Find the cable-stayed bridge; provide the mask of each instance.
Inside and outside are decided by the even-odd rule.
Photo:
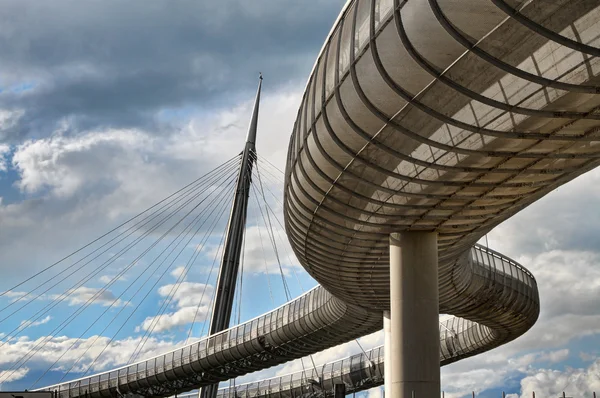
[[[227,328],[230,316],[223,310],[213,314],[212,335],[153,358],[140,358],[143,342],[124,367],[45,387],[64,397],[140,395],[165,396],[205,386],[301,357],[385,328],[386,346],[322,367],[310,366],[290,376],[260,381],[217,392],[214,387],[203,388],[204,396],[327,396],[335,384],[344,384],[347,391],[357,391],[384,383],[392,396],[434,396],[439,390],[439,366],[497,347],[525,333],[538,318],[539,302],[535,279],[522,265],[474,243],[501,222],[558,187],[600,164],[599,135],[598,47],[600,6],[588,1],[471,0],[467,3],[448,0],[352,0],[346,4],[326,41],[311,73],[290,141],[282,202],[285,228],[295,254],[304,268],[322,285],[256,319]],[[147,246],[157,265],[177,254],[193,230],[208,238],[230,210],[226,239],[243,248],[243,236],[235,226],[247,215],[223,199],[228,191],[265,199],[258,171],[252,169],[257,154],[247,146],[242,156],[232,160],[78,252],[70,272],[118,241],[126,246],[140,237],[175,238],[170,247]],[[243,257],[216,252],[214,259],[222,264],[243,263]],[[230,274],[216,291],[231,289],[236,276]],[[8,342],[26,327],[26,323],[3,337]],[[439,312],[456,316],[439,325]],[[15,371],[29,360],[26,356],[13,365]],[[266,210],[265,224],[270,224],[269,207],[257,206]],[[83,284],[65,290],[65,299]],[[233,295],[229,292],[228,312],[233,308]],[[120,241],[124,229],[132,241]],[[250,130],[256,129],[257,106]],[[194,264],[193,253],[183,272]],[[140,261],[132,257],[130,270]],[[145,264],[151,274],[154,263]]]

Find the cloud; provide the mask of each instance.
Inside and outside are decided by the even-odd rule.
[[[152,144],[152,139],[141,132],[130,130],[106,130],[108,131],[92,132],[75,137],[54,136],[46,139],[30,140],[18,145],[13,156],[13,167],[21,174],[17,186],[26,193],[35,193],[47,187],[54,195],[61,197],[69,197],[82,188],[117,182],[112,180],[108,173],[97,172],[108,167],[114,170],[126,167],[131,163],[131,158]],[[91,152],[95,156],[85,156]],[[115,177],[121,177],[118,173]]]
[[[196,322],[200,323],[206,320],[211,310],[210,306],[211,300],[214,290],[213,286],[199,283],[187,282],[182,282],[178,285],[172,284],[161,286],[158,290],[159,295],[167,300],[172,295],[171,305],[176,309],[172,312],[166,312],[162,315],[147,317],[137,329],[145,331],[152,330],[155,332],[163,332],[181,326]]]
[[[11,164],[18,176],[13,185],[21,191],[22,200],[0,204],[0,222],[5,228],[0,228],[0,267],[7,280],[21,281],[23,274],[31,274],[48,264],[49,259],[57,259],[82,246],[98,236],[99,231],[107,231],[125,219],[134,215],[174,192],[238,153],[242,147],[253,100],[248,98],[242,102],[208,115],[191,115],[185,127],[156,136],[142,130],[124,129],[91,130],[75,135],[61,135],[29,140],[15,146]],[[281,131],[291,129],[299,96],[299,90],[265,93],[261,110],[269,114],[278,124],[266,118],[259,120],[258,152],[281,167],[285,158],[287,138]],[[243,127],[229,127],[233,121]]]
[[[491,351],[451,365],[442,369],[444,389],[460,397],[470,392],[503,387],[511,380],[519,380],[538,371],[547,376],[554,373],[543,370],[543,366],[558,365],[573,360],[572,352],[578,352],[581,348],[568,348],[583,337],[594,338],[600,334],[600,309],[597,305],[597,298],[600,292],[600,251],[596,242],[598,238],[596,204],[600,194],[597,182],[600,177],[600,171],[594,170],[561,188],[524,210],[495,229],[488,235],[490,247],[512,257],[530,270],[536,278],[540,294],[541,307],[540,318],[530,331],[513,342]],[[587,354],[583,355],[588,361],[595,358]],[[548,396],[537,391],[538,396]]]
[[[554,250],[565,251],[588,251],[597,252],[600,245],[600,212],[596,211],[597,204],[600,199],[600,169],[594,169],[552,192],[493,230],[488,235],[490,246],[499,251],[515,257],[525,256],[529,257]]]
[[[218,4],[207,1],[182,0],[175,8],[170,2],[162,0],[149,7],[142,0],[133,0],[124,5],[114,0],[97,3],[76,3],[66,0],[56,0],[50,8],[31,0],[4,0],[0,25],[4,26],[0,36],[0,79],[5,87],[23,87],[27,89],[10,89],[0,92],[0,108],[8,112],[23,110],[23,115],[5,127],[0,122],[0,135],[12,140],[53,129],[66,121],[77,130],[106,126],[121,127],[145,127],[158,131],[161,119],[171,120],[197,107],[214,108],[253,90],[258,72],[262,71],[272,85],[280,86],[292,81],[303,83],[326,34],[344,1],[317,0],[308,7],[292,1],[262,0],[252,4],[238,0],[226,0]]]
[[[82,286],[74,289],[69,289],[65,294],[66,296],[65,301],[71,306],[88,303],[88,301],[92,304],[98,304],[104,306],[110,306],[117,307],[126,305],[126,302],[116,297],[110,290],[103,290],[100,288],[94,288]],[[56,299],[62,298],[61,295],[52,295],[51,298]]]
[[[267,272],[271,274],[280,274],[279,264],[281,264],[284,273],[288,276],[292,267],[300,268],[300,267],[286,238],[280,239],[280,237],[286,237],[285,232],[279,227],[274,227],[271,233],[266,227],[258,226],[254,226],[246,228],[244,259],[244,269],[249,272],[257,274]],[[277,253],[274,249],[270,236],[276,241]]]
[[[90,241],[93,237],[149,206],[240,151],[245,136],[258,70],[265,73],[258,142],[259,153],[283,168],[288,142],[306,77],[322,41],[344,0],[317,0],[308,7],[302,2],[272,0],[211,2],[183,0],[175,4],[161,0],[149,7],[143,0],[91,2],[57,0],[45,5],[33,0],[3,0],[0,21],[0,161],[2,199],[0,203],[0,270],[7,287]],[[492,247],[515,257],[535,273],[541,290],[542,312],[539,322],[529,333],[511,344],[444,369],[444,385],[460,391],[498,386],[522,370],[530,377],[559,377],[553,369],[536,372],[539,366],[562,363],[574,351],[565,346],[578,337],[600,334],[600,312],[594,307],[599,285],[600,212],[596,211],[600,193],[600,171],[593,171],[556,191],[489,233]],[[165,331],[191,323],[200,298],[201,284],[185,282],[155,329]],[[247,234],[247,269],[249,273],[280,273],[264,227],[253,226]],[[117,342],[96,366],[115,366],[127,360],[138,340],[131,338]],[[30,369],[42,369],[75,340],[57,336]],[[359,350],[353,342],[315,355],[316,362],[326,362]],[[75,290],[69,305],[80,304],[99,291],[95,287],[86,287]],[[205,320],[213,291],[209,285],[196,321]],[[34,340],[11,341],[10,355],[28,349]],[[286,275],[296,263],[280,252]],[[116,297],[107,291],[97,301],[105,306]],[[277,368],[284,373],[301,367],[298,361]],[[153,340],[158,351],[170,348],[173,342]],[[158,293],[164,301],[173,285],[162,286]],[[139,329],[146,330],[155,318],[148,316]],[[79,340],[76,354],[81,354],[88,340]],[[98,353],[105,336],[90,351]],[[111,273],[99,277],[106,284]],[[81,362],[91,363],[91,354]],[[276,236],[283,231],[275,224]],[[263,255],[259,232],[266,250]]]
[[[33,327],[45,324],[49,322],[49,321],[53,318],[49,315],[44,318],[38,321],[23,320],[20,325],[21,326],[25,325],[28,327]]]
[[[309,357],[303,358],[304,366],[305,368],[312,367],[312,362],[316,364],[318,369],[320,365],[332,362],[362,352],[356,341],[352,340],[352,341],[327,349],[312,355],[312,360]],[[383,344],[383,332],[376,332],[358,339],[363,349],[367,350]],[[302,360],[298,359],[287,363],[277,370],[275,374],[277,376],[281,376],[298,371],[303,370]]]
[[[122,281],[126,281],[127,279],[128,278],[124,275],[122,275],[118,277],[115,276],[117,275],[103,275],[98,278],[98,281],[104,284],[107,284],[111,282]]]
[[[110,342],[110,338],[102,336],[91,336],[85,339],[76,339],[64,336],[43,336],[36,339],[24,337],[5,343],[2,347],[2,354],[0,358],[0,368],[8,369],[8,367],[25,355],[32,352],[40,342],[47,341],[27,363],[27,367],[20,367],[11,376],[8,370],[0,370],[0,383],[17,380],[26,376],[28,371],[45,371],[58,359],[55,370],[67,371],[74,364],[73,372],[81,372],[85,370],[93,363],[91,370],[97,372],[121,365],[126,363],[141,341],[141,337],[137,338],[128,338],[120,340],[114,340],[111,344],[97,360],[95,359]],[[182,343],[150,338],[145,344],[140,357],[150,357],[174,348]],[[44,385],[42,380],[40,385]]]
[[[6,157],[10,151],[10,147],[9,145],[0,143],[0,172],[5,172],[7,169],[7,161]],[[1,118],[1,114],[0,112],[0,116]]]
[[[381,387],[377,388],[375,388],[368,390],[367,397],[368,398],[383,398],[383,388]]]
[[[540,369],[533,372],[521,380],[521,398],[528,398],[532,396],[532,392],[536,392],[536,396],[543,397],[560,396],[563,391],[569,396],[576,397],[591,396],[591,392],[600,392],[600,360],[598,360],[585,369],[568,369],[564,371],[560,371],[551,369]]]
[[[547,353],[540,354],[540,355],[537,359],[538,362],[542,362],[557,363],[561,362],[567,359],[569,355],[569,349],[560,349],[562,350],[558,350]]]
[[[15,372],[9,371],[0,371],[0,380],[2,380],[2,382],[0,382],[0,387],[2,383],[7,383],[24,378],[29,372],[30,369],[25,367],[21,367],[14,371]]]
[[[184,266],[181,266],[177,267],[170,273],[171,275],[172,276],[177,279],[182,278],[185,272],[185,268]]]

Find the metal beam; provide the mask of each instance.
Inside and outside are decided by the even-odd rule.
[[[255,160],[253,154],[255,147],[262,79],[262,73],[259,78],[259,82],[252,116],[237,180],[237,186],[228,225],[223,255],[217,283],[215,299],[210,327],[210,336],[229,328],[239,266],[245,229],[252,171]],[[214,384],[203,388],[200,394],[200,398],[215,398],[217,394],[218,384]]]

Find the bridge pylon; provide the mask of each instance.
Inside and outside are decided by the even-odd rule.
[[[229,328],[232,309],[234,301],[236,282],[238,274],[245,230],[252,172],[255,160],[254,154],[257,129],[260,97],[263,77],[259,75],[259,82],[251,120],[238,174],[236,188],[226,234],[223,254],[217,282],[215,299],[213,308],[209,334],[213,335]],[[218,389],[218,383],[201,388],[199,398],[216,398]]]

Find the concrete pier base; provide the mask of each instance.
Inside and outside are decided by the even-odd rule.
[[[437,243],[437,232],[404,232],[390,234],[390,273],[391,363],[386,359],[385,368],[386,390],[389,386],[391,394],[386,393],[386,398],[431,398],[440,396],[439,335],[438,325],[439,321],[438,272]],[[391,380],[387,381],[388,365],[392,365],[389,372]]]

